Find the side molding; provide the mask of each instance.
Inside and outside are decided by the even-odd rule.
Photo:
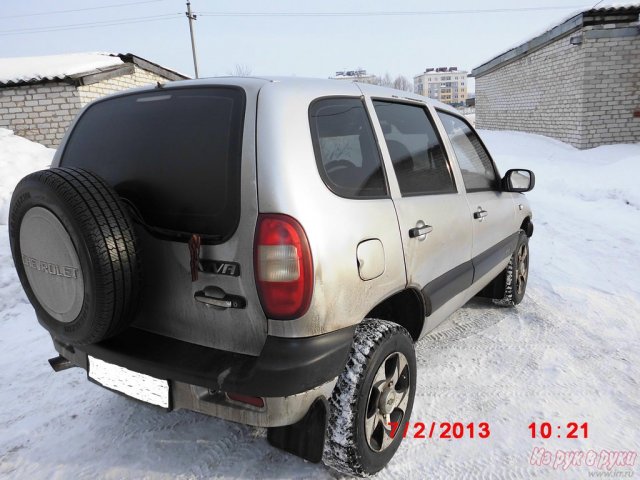
[[[517,231],[475,257],[471,260],[463,263],[443,274],[430,282],[422,289],[422,293],[425,298],[425,303],[427,307],[426,316],[430,315],[454,297],[465,290],[489,272],[502,261],[514,253],[521,231]]]

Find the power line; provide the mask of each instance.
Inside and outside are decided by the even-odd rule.
[[[521,12],[586,8],[582,6],[575,6],[551,7],[525,7],[490,9],[448,10],[414,11],[376,11],[354,12],[202,12],[199,16],[232,17],[345,17],[368,16],[402,16],[435,15],[474,14]],[[176,18],[183,13],[174,13],[150,16],[134,17],[94,22],[38,27],[0,31],[0,36],[23,35],[81,29],[93,27],[105,27],[158,21]],[[147,0],[125,4],[116,4],[72,10],[36,13],[30,15],[40,15],[107,8],[149,3],[155,3],[166,0]],[[11,17],[0,17],[0,18],[13,18]]]
[[[201,16],[234,17],[346,17],[369,16],[405,16],[428,15],[482,14],[493,13],[527,12],[538,11],[561,10],[588,8],[583,5],[575,5],[571,6],[529,7],[486,9],[452,10],[410,11],[376,11],[354,12],[202,12],[198,14]]]
[[[176,13],[172,14],[167,14],[142,17],[137,17],[122,19],[104,21],[73,24],[44,27],[35,27],[31,28],[0,31],[0,36],[27,34],[51,32],[80,29],[91,27],[102,27],[150,22],[162,20],[168,20],[182,15],[182,13]]]
[[[21,14],[4,16],[0,16],[0,20],[5,19],[18,18],[49,15],[70,13],[95,10],[112,8],[125,7],[136,5],[162,2],[168,0],[145,0],[143,1],[132,2],[124,3],[107,5],[92,7],[88,7],[76,9],[41,12],[25,14]]]

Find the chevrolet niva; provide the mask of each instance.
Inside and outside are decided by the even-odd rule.
[[[12,197],[9,226],[13,258],[21,282],[42,326],[48,330],[59,355],[49,361],[56,372],[74,366],[87,370],[89,380],[117,392],[169,410],[187,409],[233,421],[268,428],[267,441],[282,449],[355,476],[373,475],[388,463],[402,442],[402,435],[391,436],[391,422],[402,424],[410,420],[416,387],[415,343],[474,296],[487,297],[504,306],[518,305],[525,293],[529,262],[528,240],[533,231],[531,208],[522,193],[532,189],[536,178],[530,170],[510,170],[502,177],[478,134],[454,109],[421,96],[365,84],[327,80],[238,78],[218,78],[167,83],[117,94],[93,102],[79,114],[58,149],[51,168],[22,178]]]

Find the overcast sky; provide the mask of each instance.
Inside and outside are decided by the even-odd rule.
[[[402,2],[333,0],[313,1],[274,0],[268,3],[255,0],[192,0],[192,10],[200,14],[195,24],[196,43],[201,77],[230,74],[238,63],[247,66],[254,75],[295,75],[327,78],[339,70],[362,68],[373,74],[405,75],[411,79],[429,66],[456,66],[468,70],[557,23],[575,11],[592,6],[597,0],[583,3],[579,0],[533,0],[517,2],[504,0],[473,1],[469,0],[431,1],[406,0]],[[0,12],[0,57],[30,56],[90,51],[132,53],[193,76],[193,65],[184,1],[180,0],[93,0],[89,2],[85,0],[3,0]],[[388,12],[382,15],[246,16],[263,12],[282,13],[325,13]],[[530,10],[474,13],[459,11],[514,9]],[[244,16],[205,15],[225,12],[244,13]],[[414,12],[408,15],[390,15],[389,12]],[[613,3],[606,0],[598,6]]]

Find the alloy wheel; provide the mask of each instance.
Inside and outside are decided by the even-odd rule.
[[[399,427],[404,421],[407,407],[410,396],[410,369],[406,358],[401,352],[393,352],[381,364],[376,373],[369,393],[365,421],[365,434],[369,447],[376,452],[382,452],[393,442],[391,422],[397,423]]]
[[[524,290],[525,290],[528,276],[528,266],[529,260],[528,251],[528,247],[526,244],[522,244],[519,249],[516,258],[517,263],[516,272],[516,288],[519,295],[523,294]]]

